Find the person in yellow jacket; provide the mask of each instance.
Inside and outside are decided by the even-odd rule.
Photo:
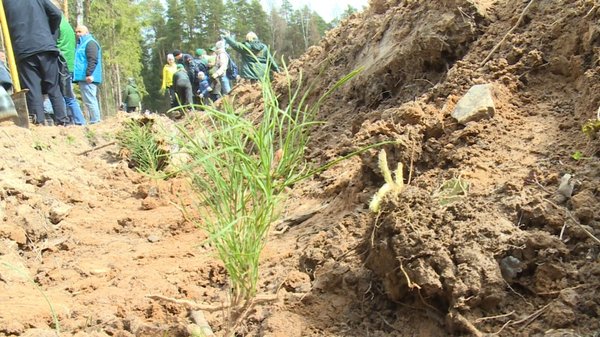
[[[175,63],[175,59],[173,54],[167,54],[167,64],[165,64],[163,68],[162,80],[161,93],[168,93],[170,99],[171,107],[178,106],[175,98],[175,91],[173,85],[173,76],[177,70],[177,64]]]

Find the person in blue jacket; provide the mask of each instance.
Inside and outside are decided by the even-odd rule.
[[[203,72],[201,71],[197,73],[198,85],[198,89],[196,92],[197,97],[199,97],[200,101],[200,103],[205,105],[209,104],[210,100],[209,100],[212,89],[209,82],[207,75]]]
[[[79,84],[83,101],[88,111],[90,124],[94,124],[101,121],[101,114],[97,97],[97,86],[102,83],[102,51],[100,45],[89,32],[88,28],[82,24],[76,27],[75,33],[78,39],[78,43],[75,52],[75,58],[73,74],[73,81]]]

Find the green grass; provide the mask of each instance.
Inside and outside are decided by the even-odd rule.
[[[152,176],[159,176],[159,172],[165,168],[168,162],[168,151],[164,149],[156,133],[152,128],[153,123],[149,120],[128,119],[124,124],[124,128],[116,134],[116,138],[119,145],[129,151],[130,156],[129,160],[137,170]]]
[[[66,136],[66,140],[67,144],[71,145],[75,145],[76,143],[76,139],[72,134],[71,136],[70,134]]]
[[[35,140],[32,146],[35,150],[42,151],[47,151],[51,149],[51,147],[50,145],[45,143],[40,140]]]
[[[281,106],[267,76],[261,81],[263,110],[261,121],[254,121],[247,118],[244,109],[237,109],[229,97],[222,100],[221,107],[203,106],[202,118],[192,119],[196,124],[187,129],[180,128],[179,148],[190,155],[191,163],[183,169],[190,174],[194,190],[198,197],[202,224],[208,233],[210,241],[215,248],[229,275],[233,306],[247,304],[256,294],[259,275],[259,256],[265,244],[271,224],[278,216],[277,211],[283,198],[282,190],[330,166],[308,170],[303,157],[310,137],[310,128],[318,123],[315,119],[321,104],[330,94],[357,74],[358,70],[344,77],[313,103],[309,104],[310,90],[302,91],[302,78],[298,79],[294,88],[288,75],[287,105]]]
[[[84,134],[89,144],[93,147],[97,146],[98,144],[98,137],[95,131],[89,127],[86,126],[84,132]]]

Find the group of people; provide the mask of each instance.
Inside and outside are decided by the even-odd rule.
[[[28,89],[26,96],[27,105],[32,123],[39,125],[77,125],[94,124],[101,121],[100,105],[98,99],[98,86],[102,81],[102,48],[85,25],[78,25],[74,31],[54,0],[5,0],[3,2],[20,81],[23,89]],[[209,104],[230,93],[233,83],[239,80],[259,81],[272,72],[278,72],[279,68],[265,44],[260,41],[255,33],[249,31],[244,42],[238,42],[227,33],[209,49],[209,53],[199,47],[195,52],[195,57],[177,50],[167,56],[167,64],[163,67],[162,91],[169,94],[172,106],[191,106],[195,104]],[[141,98],[134,80],[130,77],[122,98],[127,112],[139,109]],[[0,85],[10,88],[12,83],[0,52]],[[226,49],[227,45],[240,54],[243,64],[238,74],[237,67]],[[87,111],[87,118],[73,93],[72,82],[79,85],[82,100]],[[52,110],[51,120],[47,120],[47,110]],[[47,107],[43,108],[45,99]]]
[[[172,107],[183,106],[190,107],[194,104],[209,104],[230,93],[233,85],[236,81],[245,80],[253,83],[263,79],[272,72],[279,72],[279,68],[267,46],[258,39],[257,35],[253,31],[247,34],[244,42],[238,42],[226,31],[220,40],[215,43],[214,47],[210,48],[208,53],[201,47],[195,50],[196,57],[186,53],[176,50],[167,55],[167,63],[163,66],[161,92],[168,93]],[[240,72],[226,49],[227,45],[240,54],[243,64]]]
[[[37,125],[77,125],[94,124],[101,121],[100,107],[97,96],[98,85],[102,82],[102,51],[99,43],[93,37],[86,26],[80,25],[73,29],[57,5],[50,0],[9,0],[3,1],[10,36],[15,56],[20,81],[23,89],[28,89],[26,96],[27,106],[32,122]],[[77,83],[81,91],[81,97],[87,111],[88,118],[85,117],[73,91],[72,83]],[[53,114],[52,120],[47,120],[44,107],[44,96],[47,96]]]

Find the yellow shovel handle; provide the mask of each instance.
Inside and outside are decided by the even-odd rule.
[[[2,0],[0,0],[0,22],[3,34],[5,38],[6,49],[6,53],[8,58],[8,62],[15,92],[21,91],[20,81],[19,80],[14,53],[12,46],[10,34],[8,28],[6,17]]]

